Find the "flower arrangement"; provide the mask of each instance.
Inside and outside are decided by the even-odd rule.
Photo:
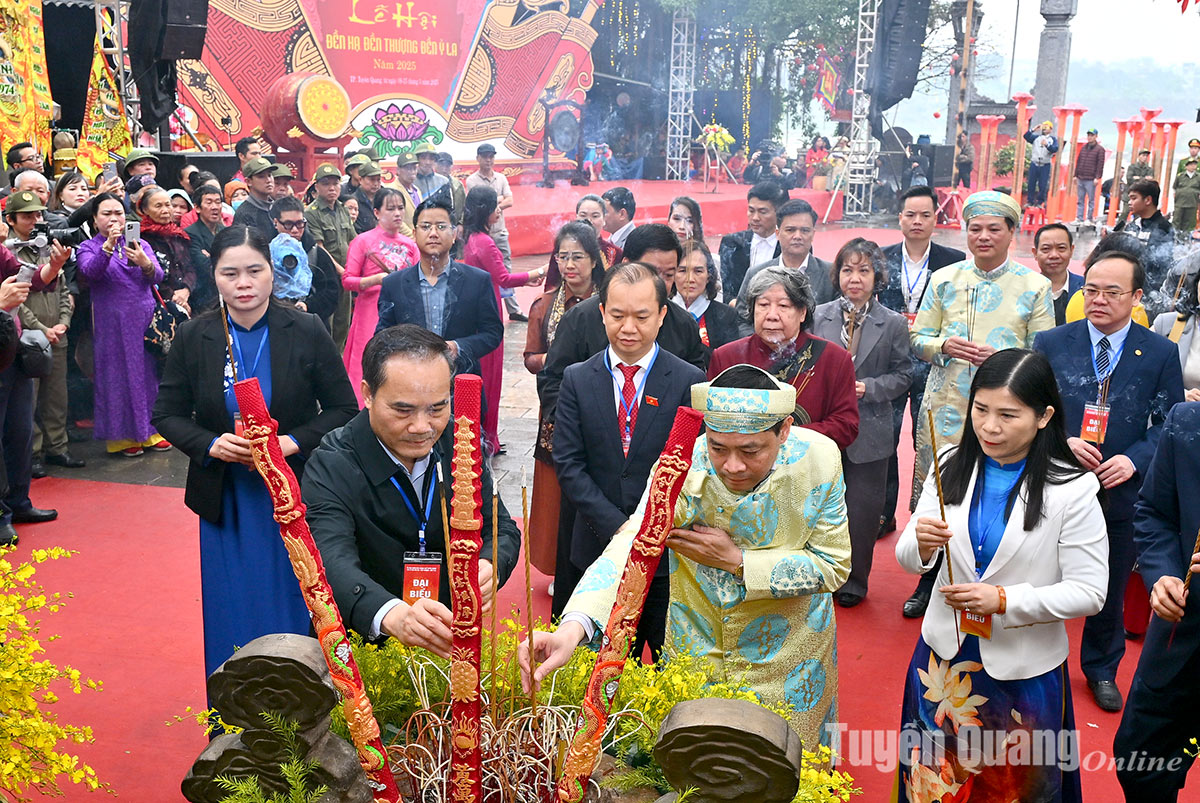
[[[521,625],[513,618],[504,621],[496,638],[496,675],[490,675],[491,645],[485,636],[481,683],[484,696],[481,742],[490,758],[484,763],[484,789],[504,789],[506,801],[545,800],[557,775],[559,746],[571,737],[597,654],[581,647],[569,663],[544,680],[534,706],[520,685],[517,652],[521,639]],[[407,777],[416,791],[423,790],[427,800],[439,800],[448,752],[449,662],[427,652],[409,648],[390,638],[381,645],[367,644],[352,633],[354,653],[400,781]],[[701,698],[738,699],[762,703],[740,678],[718,678],[703,657],[679,651],[649,667],[632,658],[627,662],[603,744],[605,752],[616,757],[617,769],[605,784],[621,789],[652,786],[661,794],[671,790],[652,753],[662,721],[677,702]],[[829,770],[832,756],[826,747],[804,752],[798,803],[847,801],[858,793],[849,774]],[[339,708],[334,710],[334,730],[345,737],[349,736]]]
[[[723,155],[728,154],[735,141],[733,137],[725,127],[715,123],[711,123],[702,129],[702,138],[703,144],[707,147],[714,148]]]
[[[830,157],[825,157],[812,163],[813,171],[813,176],[828,176],[832,174],[834,169],[834,163]]]
[[[37,564],[68,557],[75,553],[62,548],[34,549],[29,560],[15,566],[8,558],[12,549],[0,549],[0,713],[0,789],[13,793],[17,801],[29,800],[28,792],[33,791],[42,796],[61,796],[60,779],[94,790],[104,787],[91,767],[81,763],[78,756],[60,749],[60,742],[89,743],[94,739],[91,728],[60,723],[54,713],[46,708],[60,699],[51,687],[64,680],[71,693],[81,693],[83,685],[99,691],[100,683],[82,677],[78,670],[35,657],[44,651],[40,638],[41,612],[56,613],[63,605],[61,593],[46,594],[42,586],[33,579]],[[6,795],[0,792],[0,799],[9,800]]]

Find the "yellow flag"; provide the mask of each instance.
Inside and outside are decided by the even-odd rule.
[[[90,178],[94,178],[111,159],[109,153],[124,155],[133,147],[126,119],[125,111],[113,73],[100,49],[99,35],[97,36],[95,55],[90,73],[89,86],[80,140],[78,144],[76,160],[78,170]]]

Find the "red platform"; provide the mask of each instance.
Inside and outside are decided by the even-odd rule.
[[[721,183],[716,192],[707,192],[701,182],[641,181],[617,182],[593,182],[589,187],[577,187],[564,180],[551,189],[530,185],[513,185],[514,205],[505,215],[513,257],[548,253],[552,250],[554,233],[564,224],[575,218],[575,204],[585,194],[601,195],[612,187],[623,186],[633,191],[637,204],[635,223],[667,222],[670,201],[679,196],[690,196],[701,205],[705,235],[725,234],[744,229],[746,225],[746,195],[749,185]],[[791,197],[808,201],[822,218],[833,199],[829,222],[842,220],[843,209],[842,193],[801,189],[791,191]]]

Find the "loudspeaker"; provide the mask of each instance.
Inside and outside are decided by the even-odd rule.
[[[954,147],[950,145],[924,146],[928,149],[925,153],[930,156],[930,182],[932,186],[949,187],[953,179],[954,163]]]
[[[222,184],[229,181],[238,170],[240,163],[234,152],[212,152],[191,151],[187,152],[155,152],[158,157],[157,179],[160,185],[166,188],[179,188],[179,171],[185,163],[193,165],[200,169],[214,173]]]
[[[200,59],[204,44],[207,28],[208,0],[165,0],[166,12],[165,25],[160,57],[163,60]]]

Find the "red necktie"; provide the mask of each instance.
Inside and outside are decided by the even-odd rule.
[[[622,391],[623,405],[618,412],[619,428],[625,455],[627,456],[631,439],[631,434],[636,425],[638,406],[636,395],[637,388],[633,379],[640,367],[636,365],[622,365],[618,366],[624,375],[625,381]],[[627,420],[623,417],[627,416]]]

